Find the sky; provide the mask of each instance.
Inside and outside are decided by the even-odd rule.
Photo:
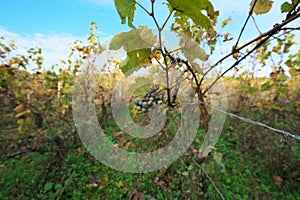
[[[115,8],[113,0],[6,0],[1,2],[0,32],[0,36],[4,36],[8,40],[14,40],[21,50],[35,46],[42,47],[46,66],[50,66],[60,61],[62,57],[66,58],[69,52],[68,45],[77,39],[85,39],[89,33],[90,22],[95,21],[98,28],[98,34],[101,41],[106,41],[114,35],[118,33],[130,30],[127,25],[122,25],[121,21]],[[216,10],[220,10],[219,24],[225,19],[232,16],[232,23],[222,30],[216,29],[223,32],[231,32],[233,37],[236,39],[248,14],[250,0],[211,0]],[[276,23],[281,21],[285,17],[280,12],[280,6],[285,0],[276,0],[270,13],[255,17],[257,23],[262,32],[266,31],[271,28]],[[136,9],[134,25],[147,25],[150,27],[154,27],[153,21],[140,9]],[[167,17],[168,11],[162,0],[156,0],[156,15],[160,24]],[[251,19],[240,42],[245,42],[259,35]],[[229,53],[234,42],[231,42],[222,44],[222,52],[219,48],[219,54]],[[150,0],[137,0],[146,7],[150,8]],[[300,37],[296,32],[296,40],[299,41]],[[293,25],[300,24],[298,19]]]

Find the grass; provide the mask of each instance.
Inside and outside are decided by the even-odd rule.
[[[200,163],[195,163],[195,157],[190,149],[174,163],[168,167],[151,173],[134,174],[117,171],[103,164],[97,160],[86,150],[78,139],[76,143],[65,148],[61,148],[57,143],[45,143],[42,149],[6,158],[0,158],[0,199],[220,199],[220,196],[206,174],[211,178],[218,189],[226,199],[299,199],[300,194],[299,183],[300,172],[299,167],[300,143],[292,140],[285,141],[281,136],[265,130],[265,129],[251,126],[234,119],[227,119],[223,132],[218,142],[208,158]],[[163,130],[166,134],[161,137],[154,137],[146,141],[133,139],[124,134],[114,136],[120,129],[112,121],[107,120],[106,133],[113,142],[123,142],[124,147],[129,141],[135,144],[130,150],[142,152],[148,149],[154,150],[165,143],[159,141],[168,141],[173,132],[175,124],[170,124]],[[5,155],[35,143],[36,131],[48,135],[44,130],[34,128],[24,135],[17,134],[16,130],[6,131],[5,126],[9,126],[14,123],[10,121],[9,125],[2,124],[1,146],[5,147],[2,151]],[[192,146],[196,149],[200,149],[205,133],[200,129]],[[290,116],[289,121],[293,121],[292,131],[297,131],[299,124],[297,116]],[[269,114],[262,110],[255,114],[259,121],[263,119]],[[287,126],[284,122],[278,124],[278,128]]]

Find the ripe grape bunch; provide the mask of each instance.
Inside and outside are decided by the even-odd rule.
[[[155,87],[150,88],[144,95],[142,99],[138,98],[135,98],[134,101],[134,109],[138,111],[145,112],[149,111],[153,106],[157,105],[161,105],[164,103],[165,103],[164,97],[164,93],[159,91],[159,87],[157,86],[153,86]]]

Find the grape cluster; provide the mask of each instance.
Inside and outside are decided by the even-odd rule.
[[[142,99],[139,98],[135,98],[134,101],[134,109],[138,111],[145,112],[147,112],[152,106],[157,105],[162,105],[164,102],[164,94],[163,92],[159,92],[159,87],[157,86],[153,86],[155,87],[150,88],[147,93],[145,93]]]

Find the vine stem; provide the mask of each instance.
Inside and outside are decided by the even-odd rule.
[[[257,2],[257,0],[255,0],[253,4],[246,20],[242,28],[236,43],[234,47],[235,50],[236,48],[237,47],[241,37],[247,24],[249,20],[252,15],[254,8]]]
[[[158,30],[159,36],[159,51],[161,52],[164,59],[164,63],[166,67],[164,68],[160,62],[160,64],[163,70],[165,71],[166,75],[166,80],[167,84],[166,89],[167,87],[168,105],[171,106],[172,106],[171,99],[171,89],[169,83],[169,69],[167,60],[167,56],[163,49],[162,40],[162,31],[163,31],[171,16],[174,10],[172,10],[165,21],[161,27],[160,26],[155,16],[155,12],[154,5],[155,1],[153,0],[151,2],[151,12],[147,10],[144,6],[139,3],[140,2],[135,1],[137,5],[143,9],[153,20]]]
[[[194,80],[195,80],[196,86],[197,87],[196,92],[198,96],[198,100],[200,101],[204,101],[204,93],[202,93],[201,86],[199,83],[196,75],[189,63],[188,61],[178,58],[175,59],[174,57],[167,52],[167,54],[171,60],[175,60],[177,62],[181,62],[185,64],[189,71],[192,75]],[[200,111],[203,118],[202,120],[203,122],[204,130],[205,130],[207,134],[206,137],[209,139],[208,126],[208,119],[207,121],[208,112],[205,106],[205,105],[200,104]],[[208,141],[209,144],[209,140]]]

